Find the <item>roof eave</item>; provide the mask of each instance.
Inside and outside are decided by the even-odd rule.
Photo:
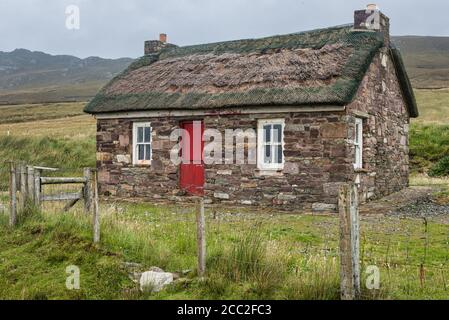
[[[405,101],[407,105],[408,110],[410,118],[415,118],[419,117],[419,112],[413,88],[409,77],[408,76],[402,56],[399,50],[395,46],[391,45],[389,49],[390,55],[394,64],[396,73],[402,92]]]

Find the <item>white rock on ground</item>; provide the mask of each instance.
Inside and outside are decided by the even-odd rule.
[[[166,286],[170,284],[174,281],[172,272],[171,273],[149,271],[144,273],[143,273],[140,279],[140,290],[143,292],[158,292],[162,290]]]

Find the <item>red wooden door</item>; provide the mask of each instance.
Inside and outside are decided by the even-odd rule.
[[[180,166],[180,188],[194,195],[203,195],[204,193],[205,174],[203,153],[204,147],[203,137],[204,129],[204,123],[201,121],[190,121],[181,123],[181,128],[185,130],[186,136],[182,136],[181,146],[182,150],[181,149],[182,162]]]

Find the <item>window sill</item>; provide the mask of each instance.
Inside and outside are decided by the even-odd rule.
[[[368,173],[370,172],[366,169],[360,168],[356,169],[354,169],[354,172],[357,173]]]
[[[147,163],[139,163],[133,164],[133,167],[142,168],[151,167],[151,162]]]
[[[282,176],[283,174],[283,168],[276,168],[264,169],[258,168],[256,171],[256,175],[259,176]]]

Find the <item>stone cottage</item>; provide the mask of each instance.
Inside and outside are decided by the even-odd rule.
[[[336,208],[338,188],[343,183],[352,182],[358,184],[361,198],[366,201],[385,196],[408,186],[409,166],[408,146],[409,118],[418,116],[415,97],[400,54],[390,42],[389,19],[374,6],[354,13],[354,24],[312,31],[254,39],[180,47],[167,43],[165,34],[157,41],[146,41],[144,55],[104,87],[84,110],[97,118],[97,162],[101,194],[108,197],[184,201],[189,194],[203,195],[208,202],[243,205],[279,206],[301,210],[332,210]],[[253,129],[257,134],[255,141],[231,139],[231,147],[243,146],[246,157],[256,148],[256,162],[237,163],[232,159],[235,154],[224,153],[225,161],[205,164],[203,149],[208,139],[170,138],[177,129],[192,133],[195,122],[200,124],[200,130],[214,129],[224,134],[227,129]],[[182,149],[191,150],[193,161],[177,163],[171,159],[173,152],[183,153]]]

